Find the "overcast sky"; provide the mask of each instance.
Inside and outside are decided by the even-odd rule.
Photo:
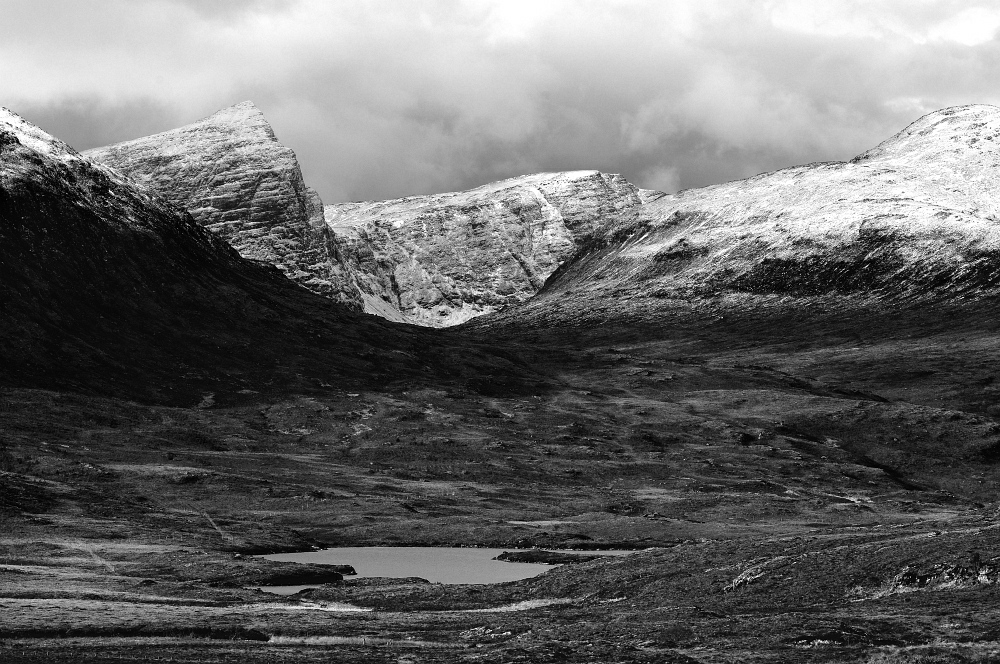
[[[328,202],[384,198],[461,189],[524,173],[591,168],[620,173],[639,186],[669,191],[723,181],[804,162],[848,159],[895,133],[926,112],[954,104],[1000,103],[1000,2],[978,0],[692,0],[392,0],[0,0],[0,102],[81,150],[177,127],[249,98],[263,110],[280,140],[298,154],[307,181]]]

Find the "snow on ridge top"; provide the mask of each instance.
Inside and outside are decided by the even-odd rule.
[[[0,131],[6,130],[14,134],[22,145],[42,154],[61,159],[73,158],[80,159],[79,153],[67,144],[57,139],[12,111],[4,107],[0,107]]]
[[[578,170],[574,171],[566,171],[544,172],[520,175],[484,184],[468,189],[463,190],[412,195],[388,199],[376,199],[342,202],[326,205],[326,208],[341,210],[358,209],[363,207],[386,206],[412,202],[427,201],[448,198],[473,197],[525,186],[535,186],[559,180],[573,182],[596,176],[618,177],[617,174],[607,174],[597,170]],[[339,211],[327,214],[339,214]]]
[[[230,135],[253,136],[255,140],[263,139],[269,142],[278,143],[277,138],[271,126],[260,109],[252,101],[246,101],[220,110],[207,117],[189,124],[148,138],[154,138],[158,136],[183,134],[202,131],[206,130]]]
[[[564,179],[572,181],[600,175],[600,171],[596,170],[577,170],[575,171],[567,171],[545,172],[521,175],[485,184],[466,191],[470,192],[484,190],[501,189],[510,186],[517,186],[523,184],[542,182],[557,179]]]
[[[610,177],[615,177],[611,174],[605,174],[597,170],[577,170],[569,171],[543,172],[516,176],[509,178],[484,184],[467,190],[412,196],[392,200],[397,201],[451,197],[470,197],[487,195],[509,189],[524,187],[538,186],[557,181],[574,182],[604,175]],[[387,203],[391,201],[379,201]]]
[[[252,101],[247,100],[220,110],[205,118],[194,123],[198,124],[212,122],[241,123],[249,121],[267,123],[262,112]]]
[[[262,138],[270,142],[278,142],[274,132],[264,115],[251,101],[245,101],[238,104],[222,109],[207,117],[182,127],[163,133],[168,134],[173,133],[177,134],[203,130],[220,131],[224,133],[247,136],[252,135],[256,138]]]
[[[85,154],[100,161],[110,152],[126,152],[140,146],[159,146],[159,150],[174,150],[179,154],[190,149],[191,134],[197,134],[209,140],[230,140],[235,136],[243,140],[277,143],[277,138],[262,112],[250,101],[246,101],[223,109],[211,115],[186,125],[143,137],[89,150]]]
[[[854,158],[854,163],[910,156],[927,158],[937,153],[954,150],[956,143],[964,143],[966,148],[976,147],[976,151],[981,151],[991,143],[975,145],[981,141],[992,141],[992,147],[1000,147],[1000,107],[986,104],[973,104],[945,108],[924,115],[890,138]]]

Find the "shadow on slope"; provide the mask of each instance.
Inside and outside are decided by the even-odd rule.
[[[523,376],[527,373],[509,360],[476,347],[445,345],[429,333],[350,312],[291,283],[272,266],[241,259],[233,249],[194,222],[188,214],[156,198],[108,168],[96,165],[6,110],[0,121],[0,303],[5,315],[0,332],[0,382],[15,386],[69,389],[179,405],[193,405],[208,397],[218,402],[257,392],[383,385],[406,378],[441,380],[482,379],[496,372]]]

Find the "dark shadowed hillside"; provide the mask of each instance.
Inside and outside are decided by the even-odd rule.
[[[0,379],[6,384],[77,389],[189,405],[199,402],[207,392],[238,394],[240,390],[309,389],[329,385],[378,385],[408,376],[462,376],[462,366],[475,362],[474,353],[446,350],[415,331],[350,311],[295,285],[270,264],[242,259],[236,251],[181,210],[106,167],[95,164],[5,109],[0,117],[0,299],[5,320],[0,332]],[[447,354],[465,355],[460,362]]]

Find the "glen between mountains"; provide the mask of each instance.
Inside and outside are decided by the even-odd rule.
[[[456,193],[324,206],[256,107],[244,102],[184,128],[81,154],[6,109],[0,113],[0,581],[0,655],[6,661],[97,661],[778,662],[987,662],[997,653],[999,408],[997,404],[997,236],[1000,108],[973,105],[934,112],[849,163],[812,164],[673,195],[636,188],[620,176],[591,171],[529,175]],[[406,579],[337,579],[321,566],[270,562],[248,554],[358,544],[637,549],[631,556],[560,566],[530,580],[498,585],[451,586]],[[269,596],[254,588],[278,582],[320,586],[289,597]],[[341,603],[372,611],[336,612]]]

